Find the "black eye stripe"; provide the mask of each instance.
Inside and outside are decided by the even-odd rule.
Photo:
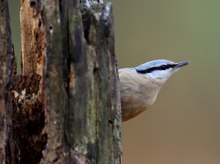
[[[173,64],[166,64],[168,65],[163,65],[149,68],[144,70],[138,70],[136,69],[137,72],[143,74],[150,73],[157,70],[165,70],[171,68],[173,68],[177,65]]]

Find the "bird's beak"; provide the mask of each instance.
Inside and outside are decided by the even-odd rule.
[[[173,68],[180,68],[189,64],[189,62],[187,61],[182,61],[184,62],[179,62],[175,64],[177,65]]]

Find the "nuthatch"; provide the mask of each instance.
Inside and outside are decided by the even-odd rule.
[[[119,69],[120,87],[121,101],[122,117],[122,121],[126,121],[136,116],[144,111],[150,107],[155,101],[159,92],[162,87],[172,74],[184,66],[190,64],[186,61],[175,63],[171,61],[167,60],[159,59],[161,60],[155,60],[145,63],[133,68],[125,68]]]

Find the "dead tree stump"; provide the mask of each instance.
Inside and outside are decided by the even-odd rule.
[[[0,100],[2,107],[0,114],[1,119],[0,130],[0,158],[5,158],[5,163],[11,164],[24,163],[41,164],[56,163],[67,163],[82,164],[86,163],[103,164],[121,164],[121,116],[117,67],[114,46],[114,34],[112,8],[111,3],[101,3],[98,1],[87,0],[83,1],[75,0],[21,0],[20,20],[21,24],[22,52],[22,71],[21,75],[16,75],[15,63],[10,35],[9,17],[8,12],[7,0],[2,0],[0,4],[1,13],[0,18],[0,52],[1,57],[0,69],[1,73],[0,78],[1,95]]]

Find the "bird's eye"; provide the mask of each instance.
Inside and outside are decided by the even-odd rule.
[[[165,70],[171,68],[172,68],[176,65],[170,64],[166,64],[168,65],[162,65],[158,68],[161,70]]]
[[[160,70],[164,70],[167,69],[167,65],[163,65],[159,67],[162,69]]]

